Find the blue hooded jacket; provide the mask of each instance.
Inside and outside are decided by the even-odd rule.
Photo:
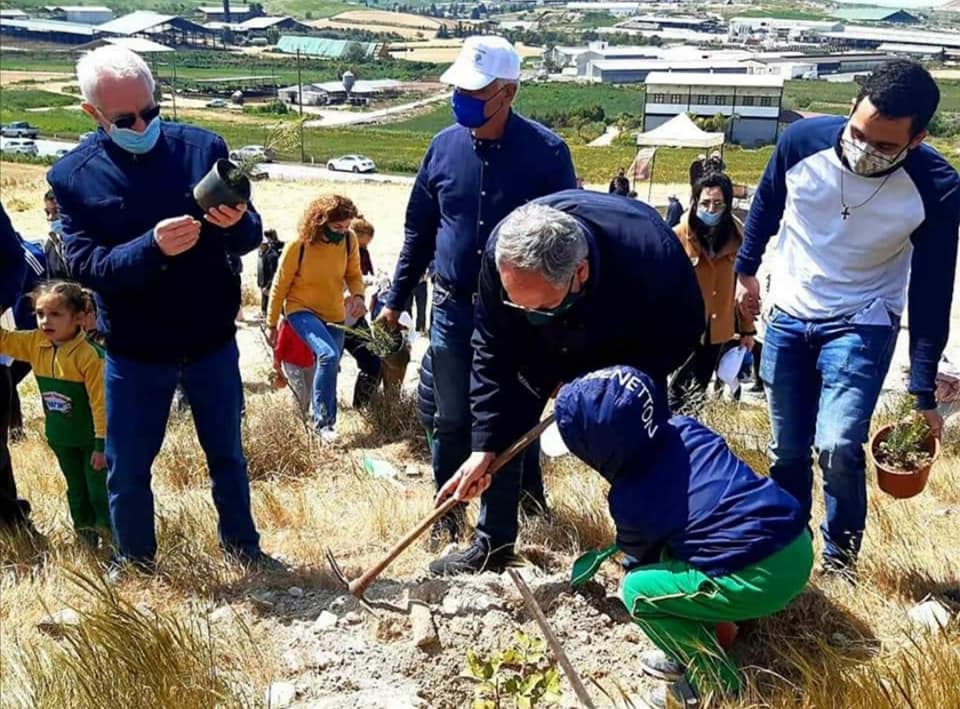
[[[235,335],[234,320],[240,304],[240,278],[229,269],[228,254],[240,256],[258,247],[262,239],[262,221],[251,203],[238,224],[224,230],[206,221],[191,192],[219,158],[227,158],[227,146],[221,137],[201,128],[163,121],[157,145],[148,154],[134,155],[116,146],[102,129],[55,164],[47,175],[60,209],[66,257],[73,276],[101,296],[101,314],[107,333],[107,346],[110,353],[145,362],[178,365],[204,356],[227,344]],[[158,221],[189,214],[202,222],[200,239],[193,248],[172,258],[164,255],[154,241],[153,230]]]
[[[668,411],[649,376],[631,367],[617,366],[593,372],[563,387],[557,398],[555,414],[560,433],[569,450],[612,483],[607,500],[617,531],[617,545],[625,552],[643,559],[654,549],[666,549],[671,557],[685,562],[714,577],[732,574],[783,549],[803,531],[809,519],[796,500],[771,479],[759,476],[732,453],[721,436],[688,416],[668,418]]]

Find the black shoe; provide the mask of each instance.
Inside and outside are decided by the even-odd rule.
[[[434,551],[438,551],[450,543],[458,543],[463,536],[466,526],[466,505],[462,504],[456,506],[433,525],[430,535],[429,548]]]
[[[429,571],[433,574],[439,576],[450,576],[487,571],[500,573],[513,561],[514,557],[511,545],[491,551],[487,539],[480,537],[476,537],[471,545],[434,561],[429,564]]]

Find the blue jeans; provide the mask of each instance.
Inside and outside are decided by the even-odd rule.
[[[432,453],[435,479],[438,488],[448,481],[471,453],[470,377],[473,357],[472,340],[474,308],[472,303],[455,300],[438,285],[434,289],[430,342],[434,395],[436,407]],[[525,454],[516,458],[496,475],[490,489],[484,494],[477,529],[478,536],[487,537],[495,547],[513,543],[517,534],[517,511],[522,489],[541,504],[545,498],[539,461],[539,445],[534,444]]]
[[[239,355],[236,341],[232,341],[203,358],[183,365],[146,363],[114,355],[107,356],[105,379],[107,425],[106,452],[108,467],[107,481],[110,513],[115,541],[121,556],[134,561],[152,561],[156,551],[153,496],[151,489],[151,468],[163,442],[174,392],[179,381],[188,395],[198,437],[206,457],[212,484],[213,500],[219,515],[218,529],[222,545],[227,552],[252,558],[259,554],[259,538],[251,514],[247,463],[242,449],[241,432],[242,386],[238,363]]]
[[[768,321],[759,373],[767,389],[772,433],[770,448],[771,477],[799,501],[808,514],[811,508],[813,479],[811,448],[815,447],[822,475],[827,516],[821,527],[825,543],[825,561],[842,565],[854,563],[860,547],[867,511],[864,444],[867,440],[870,423],[893,353],[900,320],[891,314],[891,326],[853,324],[850,317],[824,321],[803,321],[774,308]]]
[[[309,311],[298,311],[287,316],[288,323],[300,337],[312,350],[316,357],[316,368],[313,384],[313,413],[315,429],[318,430],[335,424],[337,413],[337,381],[339,365],[346,333],[341,329],[329,326],[315,314]]]

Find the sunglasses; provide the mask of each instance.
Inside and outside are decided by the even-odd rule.
[[[137,113],[132,113],[122,114],[113,118],[110,122],[119,129],[131,129],[136,123],[139,116],[145,123],[149,123],[160,115],[161,108],[158,104]]]

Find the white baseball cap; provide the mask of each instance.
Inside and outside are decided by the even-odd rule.
[[[481,90],[497,79],[514,81],[520,78],[520,57],[510,42],[501,36],[468,36],[456,60],[441,77],[441,81],[468,91]]]

